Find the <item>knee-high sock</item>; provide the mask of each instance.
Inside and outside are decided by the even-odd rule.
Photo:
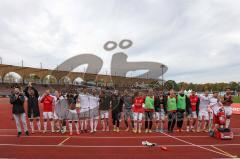
[[[94,129],[94,121],[92,117],[90,120],[90,126],[92,132]]]
[[[226,128],[229,128],[230,126],[230,119],[226,119]]]
[[[194,128],[197,120],[195,119],[193,119],[192,127]]]
[[[128,121],[126,120],[124,120],[126,128],[130,127],[128,125]]]
[[[156,121],[156,130],[159,129],[159,121]]]
[[[104,119],[101,119],[101,122],[103,130],[105,130],[105,123]]]
[[[44,121],[44,131],[47,131],[47,121]]]
[[[134,121],[134,130],[137,130],[138,121]]]
[[[80,120],[81,130],[84,130],[84,120],[81,120],[81,122]]]
[[[58,119],[57,121],[55,121],[56,128],[59,129],[60,129],[60,124]]]
[[[41,131],[41,121],[39,120],[38,119],[37,124],[38,130]]]
[[[69,124],[69,130],[71,134],[73,130],[72,125],[72,121],[69,121],[68,126]]]
[[[109,123],[108,118],[105,119],[106,123],[106,127],[109,128]]]
[[[199,120],[197,126],[197,130],[200,131],[202,125],[202,121]]]
[[[88,120],[86,118],[84,128],[86,131],[88,127]]]
[[[34,125],[33,121],[30,121],[30,127],[32,132],[34,132]]]
[[[188,117],[187,122],[187,127],[190,127],[190,119]]]
[[[163,130],[164,128],[164,121],[160,121],[160,129]]]
[[[134,127],[134,122],[135,121],[131,120],[131,125],[133,129]]]
[[[79,132],[79,124],[76,120],[75,122],[75,127],[78,134]]]
[[[52,119],[51,124],[51,131],[54,132],[54,121]]]
[[[138,126],[140,127],[137,129],[141,130],[142,128],[142,122],[139,121]]]
[[[96,118],[94,121],[94,131],[98,130],[97,129],[98,124],[98,120]]]
[[[207,129],[209,121],[207,120],[205,120],[204,126],[204,130]]]

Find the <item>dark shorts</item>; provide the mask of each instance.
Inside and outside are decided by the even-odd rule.
[[[28,117],[29,119],[33,118],[37,118],[40,117],[40,113],[39,109],[35,108],[37,109],[34,109],[30,107],[29,109],[28,107]]]

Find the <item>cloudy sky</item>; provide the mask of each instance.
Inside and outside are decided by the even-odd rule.
[[[168,71],[165,75],[166,78],[181,81],[201,83],[210,82],[219,82],[240,81],[240,1],[238,0],[50,0],[0,0],[0,56],[5,64],[20,65],[22,59],[25,66],[39,67],[41,61],[44,68],[53,68],[67,59],[75,55],[86,53],[91,53],[103,58],[104,64],[101,73],[108,71],[110,73],[110,63],[112,55],[117,52],[123,52],[127,54],[129,61],[151,61],[164,63],[169,67]],[[110,52],[106,52],[103,48],[105,42],[111,40],[118,42],[123,39],[130,39],[134,42],[131,48],[124,50],[118,48]]]

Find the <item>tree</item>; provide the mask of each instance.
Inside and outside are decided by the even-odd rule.
[[[165,90],[170,90],[171,89],[178,90],[178,86],[176,82],[173,80],[169,80],[165,82],[164,86]]]

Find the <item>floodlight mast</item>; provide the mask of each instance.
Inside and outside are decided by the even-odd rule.
[[[164,65],[161,65],[161,69],[162,73],[161,71],[162,75],[162,92],[164,92],[164,75],[163,71]]]

